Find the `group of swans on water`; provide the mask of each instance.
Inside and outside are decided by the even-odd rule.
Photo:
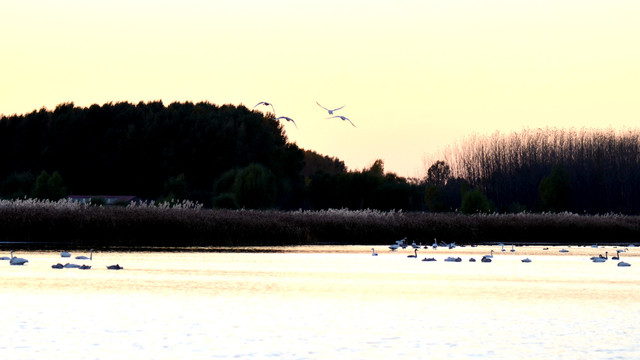
[[[53,269],[74,268],[85,270],[91,269],[91,265],[84,265],[86,264],[81,265],[69,263],[64,264],[58,263],[52,266]],[[75,259],[84,260],[91,260],[92,262],[93,253],[94,249],[90,249],[90,253],[89,257],[88,257],[84,255],[76,256]],[[66,251],[62,251],[60,254],[61,257],[66,258],[70,258],[71,254],[70,253]]]
[[[85,270],[91,269],[91,265],[66,263],[66,264],[57,263],[57,264],[50,266],[54,269],[75,268]],[[0,260],[9,260],[10,265],[23,265],[29,262],[27,259],[14,256],[14,252],[12,249],[10,258],[5,256],[1,257],[0,256]],[[75,257],[75,259],[82,260],[87,260],[92,261],[94,249],[90,249],[90,256],[81,255]],[[120,270],[124,268],[118,264],[106,266],[108,270]],[[62,251],[60,254],[61,257],[66,258],[72,257],[70,253],[66,251]]]
[[[394,251],[401,247],[406,249],[406,237],[389,246],[391,251]],[[596,256],[589,258],[594,262],[604,262],[608,259],[608,251],[603,255]],[[494,250],[493,249],[489,255],[485,255],[481,258],[481,262],[492,262]],[[418,258],[417,252],[420,247],[414,243],[412,245],[415,254],[406,256],[409,258]],[[453,257],[449,257],[443,260],[449,262],[460,262],[463,260],[459,257],[455,258]],[[617,254],[610,259],[615,260],[620,260],[620,253],[625,252],[625,250],[616,250]],[[620,261],[617,266],[624,267],[632,266],[628,262]],[[425,257],[422,261],[437,261],[434,257],[428,258]],[[533,261],[529,258],[525,258],[520,261],[526,263],[530,263]],[[501,251],[505,252],[504,244],[500,243]],[[510,252],[516,252],[514,245],[512,244]],[[372,256],[378,256],[378,255],[372,247]],[[434,243],[433,248],[436,249],[438,245],[434,238]],[[455,247],[455,243],[449,244],[449,248]],[[566,249],[562,249],[558,252],[570,252]],[[476,261],[473,257],[468,260],[473,263]],[[549,250],[546,248],[542,250]],[[424,247],[428,249],[428,246]]]
[[[405,249],[409,246],[406,242],[407,238],[405,236],[404,238],[395,242],[395,244],[390,245],[389,248],[392,252],[400,248]],[[434,243],[430,246],[434,249],[436,249],[440,246],[445,247],[452,249],[456,247],[455,242],[449,244],[441,242],[439,245],[435,237],[434,239]],[[410,246],[415,249],[419,249],[422,248],[422,243],[418,244],[417,245],[414,240]],[[428,249],[430,245],[425,245],[423,249]]]
[[[609,258],[608,255],[608,251],[606,251],[604,257],[601,253],[600,255],[591,257],[590,260],[595,263],[602,263],[606,262]],[[611,259],[614,260],[620,260],[620,253],[625,252],[624,250],[616,250],[616,256],[612,256]],[[627,267],[631,266],[631,264],[623,261],[619,261],[617,265],[618,266],[623,267]]]

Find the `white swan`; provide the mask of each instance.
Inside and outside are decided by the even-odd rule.
[[[490,255],[485,255],[482,257],[487,258],[493,258],[494,249],[493,251],[492,249]]]
[[[333,112],[341,109],[345,107],[347,105],[344,105],[338,108],[333,109],[329,109],[321,105],[316,101],[317,105],[326,110],[327,110],[329,115],[333,115]]]
[[[10,265],[23,265],[28,262],[28,260],[23,258],[15,257],[13,255],[13,251],[12,249],[11,254]]]
[[[559,252],[563,253],[567,253],[570,251],[565,249],[560,249]]]
[[[120,270],[124,268],[118,264],[114,264],[116,265],[111,265],[107,266],[107,269],[112,270]]]
[[[622,267],[627,267],[631,266],[631,264],[623,261],[620,261],[617,266]]]
[[[378,253],[376,253],[374,248],[372,248],[372,256],[378,256]]]
[[[620,253],[624,251],[622,250],[616,250],[617,252],[616,256],[614,256],[610,259],[615,260],[620,260]]]
[[[589,258],[594,262],[601,263],[605,262],[608,258],[608,252],[605,252],[605,256],[604,257],[600,254],[598,257],[594,257],[596,256]]]
[[[513,244],[512,243],[512,247],[510,251],[513,252],[515,252],[516,251]]]
[[[397,244],[392,244],[394,245],[390,245],[389,248],[390,249],[392,250],[390,251],[394,251],[398,249],[399,247],[399,245]]]
[[[60,269],[64,268],[64,265],[60,263],[56,263],[58,264],[52,265],[53,270],[54,269]]]
[[[63,267],[64,268],[78,268],[81,266],[77,264],[66,263]]]
[[[88,257],[83,255],[79,256],[76,256],[75,259],[90,260],[92,260],[92,255],[94,250],[92,249],[90,249],[90,256]]]
[[[295,122],[292,118],[284,116],[279,116],[281,117],[278,117],[274,120],[278,120],[283,119],[287,121],[292,122],[297,129],[297,126]]]
[[[326,119],[335,118],[339,118],[344,121],[348,121],[352,126],[356,127],[351,121],[350,119],[344,116],[343,116],[335,115],[337,116],[333,116]]]
[[[504,244],[502,244],[501,247],[501,251],[504,252],[506,251],[504,247]]]
[[[273,114],[275,114],[275,110],[272,103],[261,101],[263,102],[260,102],[253,107],[255,108],[260,105],[270,106],[272,108]]]
[[[66,251],[62,251],[60,254],[61,257],[71,257],[71,254],[70,253]]]
[[[529,263],[532,261],[528,258],[523,259],[521,261],[525,263]]]
[[[432,249],[437,249],[438,246],[436,238],[434,238],[434,242],[432,246],[434,248]]]
[[[406,257],[411,258],[417,258],[417,251],[419,250],[415,249],[414,248],[414,253],[415,251],[414,255],[409,255]]]

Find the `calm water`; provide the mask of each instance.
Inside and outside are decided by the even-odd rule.
[[[157,359],[264,359],[388,359],[410,357],[426,358],[557,359],[640,359],[640,247],[621,255],[632,267],[617,267],[615,261],[592,263],[588,257],[616,249],[569,248],[571,252],[561,255],[556,248],[517,247],[513,253],[496,247],[419,250],[418,259],[409,259],[410,249],[391,252],[382,246],[376,249],[380,256],[371,257],[371,247],[312,247],[290,248],[286,253],[94,253],[93,261],[72,260],[93,265],[92,270],[51,269],[52,264],[69,261],[52,252],[21,252],[14,255],[30,259],[26,267],[9,266],[7,261],[0,262],[0,304],[5,322],[0,329],[0,353],[7,357],[25,359],[81,358],[94,359],[152,358]],[[469,256],[478,259],[492,249],[497,251],[492,263],[468,263]],[[104,266],[118,263],[126,268],[120,271],[108,271]],[[448,256],[462,256],[463,263],[442,261]],[[436,262],[419,261],[425,256],[438,258]],[[531,264],[519,261],[525,257],[532,259]]]

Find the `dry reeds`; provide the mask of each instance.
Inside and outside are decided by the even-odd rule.
[[[463,244],[497,243],[568,244],[581,245],[595,243],[606,244],[631,243],[640,240],[640,217],[612,214],[591,216],[568,213],[464,215],[455,213],[406,213],[399,211],[386,212],[373,210],[350,211],[346,210],[300,211],[289,212],[270,210],[207,210],[197,204],[185,202],[173,205],[152,203],[122,207],[89,206],[64,200],[56,202],[29,200],[0,201],[0,240],[6,242],[25,242],[24,247],[40,248],[65,247],[121,247],[129,248],[211,246],[252,246],[318,244],[388,244],[405,236],[414,241],[430,244],[434,237],[441,241]]]

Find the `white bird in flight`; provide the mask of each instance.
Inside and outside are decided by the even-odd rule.
[[[341,109],[345,107],[347,105],[344,105],[338,108],[333,109],[329,109],[321,105],[316,101],[317,104],[324,109],[328,111],[329,115],[333,115],[334,111],[340,110]]]
[[[344,121],[348,121],[352,126],[356,127],[351,121],[350,119],[344,116],[337,115],[335,116],[330,117],[327,119],[334,118],[339,118]]]
[[[266,102],[262,101],[264,102],[260,102],[254,106],[254,108],[258,107],[260,105],[270,106],[271,107],[274,114],[275,114],[275,110],[272,103]]]
[[[275,119],[276,120],[284,119],[284,120],[292,122],[297,129],[297,126],[294,120],[288,117],[284,116],[280,116]]]

